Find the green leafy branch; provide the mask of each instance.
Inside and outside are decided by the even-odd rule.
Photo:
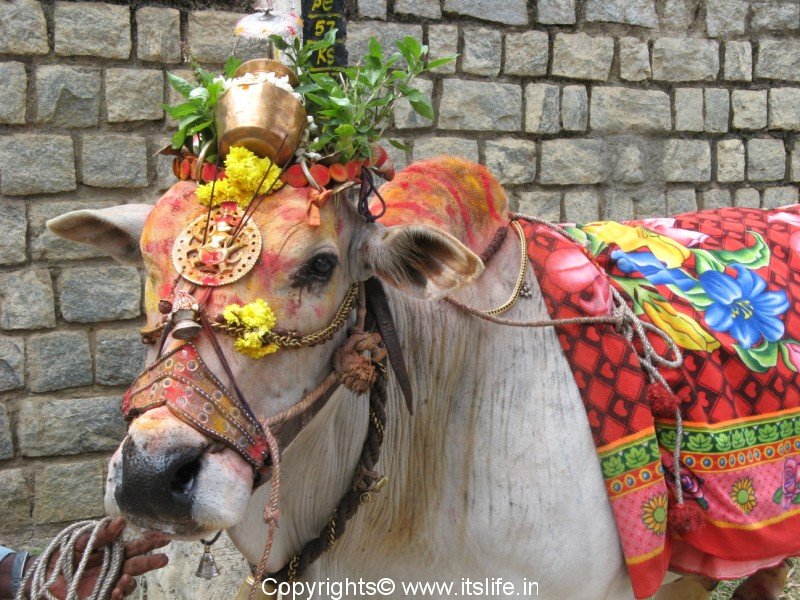
[[[391,123],[397,102],[405,98],[415,112],[428,119],[434,119],[434,112],[429,98],[411,83],[421,74],[451,62],[456,57],[446,57],[424,63],[429,49],[411,36],[396,42],[397,51],[385,57],[381,44],[374,38],[370,39],[367,54],[357,66],[333,70],[330,74],[325,72],[313,72],[310,67],[313,55],[333,46],[336,41],[336,29],[328,31],[323,39],[304,45],[297,43],[290,45],[276,35],[271,38],[274,44],[287,55],[300,81],[300,86],[295,90],[304,96],[307,110],[314,118],[319,128],[318,137],[311,142],[308,149],[326,155],[336,155],[339,161],[370,158],[372,144],[381,139]],[[398,142],[390,140],[395,146],[402,147]]]
[[[170,117],[178,122],[178,129],[172,137],[172,148],[178,150],[186,145],[193,153],[199,154],[203,147],[209,145],[213,150],[212,155],[206,156],[206,160],[212,161],[216,159],[216,129],[214,119],[214,107],[225,90],[225,84],[223,78],[231,80],[242,61],[231,55],[225,64],[222,77],[203,69],[190,58],[190,62],[197,82],[196,85],[172,73],[167,73],[169,83],[186,100],[176,105],[163,104],[163,107]]]

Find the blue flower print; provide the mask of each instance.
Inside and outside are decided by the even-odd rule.
[[[785,328],[780,316],[787,311],[790,305],[785,291],[766,292],[767,283],[763,278],[739,264],[731,264],[737,272],[736,278],[721,272],[709,270],[699,275],[700,284],[713,303],[705,311],[705,322],[713,329],[720,332],[727,332],[738,341],[743,348],[750,348],[763,337],[768,341],[775,342],[783,336]]]

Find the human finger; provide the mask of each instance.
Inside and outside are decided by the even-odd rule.
[[[156,569],[164,567],[168,564],[168,559],[166,555],[162,554],[137,556],[127,559],[124,564],[123,571],[127,575],[137,576]]]
[[[159,532],[149,532],[142,537],[131,541],[125,544],[125,557],[131,557],[141,555],[150,552],[155,549],[163,547],[170,543],[171,539]]]
[[[133,593],[138,584],[132,575],[123,574],[117,583],[116,588],[122,592],[122,596],[127,596]]]
[[[94,544],[94,548],[99,548],[111,544],[121,533],[124,529],[126,524],[125,520],[121,517],[117,517],[102,527],[98,533]],[[75,545],[75,552],[80,555],[87,547],[90,535],[88,533],[80,536]]]

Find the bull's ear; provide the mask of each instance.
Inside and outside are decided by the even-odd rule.
[[[87,209],[70,212],[47,221],[46,225],[53,233],[68,240],[93,245],[121,263],[137,265],[141,264],[140,240],[145,221],[154,206],[143,204],[128,204],[103,209],[93,210]]]
[[[364,235],[357,249],[356,263],[365,267],[369,274],[374,274],[386,283],[412,296],[427,299],[440,299],[474,280],[482,271],[484,267],[480,258],[453,236],[437,228],[424,225],[402,225],[387,227],[375,224],[365,225]]]

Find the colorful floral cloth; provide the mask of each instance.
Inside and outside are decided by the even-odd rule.
[[[676,432],[674,419],[653,418],[646,396],[647,379],[633,350],[612,325],[560,327],[557,334],[583,397],[636,598],[654,595],[667,569],[719,578],[738,578],[800,552],[800,247],[800,206],[767,211],[731,208],[691,213],[668,219],[565,225],[566,230],[586,244],[584,249],[546,226],[526,224],[530,258],[552,319],[609,313],[612,285],[622,294],[637,315],[666,331],[685,353],[683,367],[660,371],[681,400],[685,432],[680,470],[684,498],[698,505],[706,518],[703,528],[681,537],[669,533],[666,520],[674,500],[671,472]],[[664,342],[654,337],[651,343],[663,354]]]

